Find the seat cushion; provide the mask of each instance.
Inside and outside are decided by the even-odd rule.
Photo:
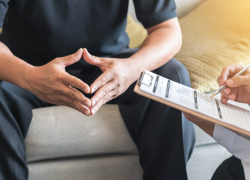
[[[33,117],[27,136],[25,140],[27,157],[27,162],[57,158],[81,156],[100,155],[106,154],[127,153],[136,153],[137,149],[128,132],[121,116],[119,112],[118,105],[104,105],[96,114],[96,115],[88,117],[73,109],[63,106],[58,106],[35,109],[33,111]]]
[[[208,92],[218,88],[217,82],[217,78],[220,74],[223,67],[233,64],[240,63],[245,65],[250,63],[250,38],[249,34],[250,30],[250,0],[227,0],[207,0],[200,5],[200,6],[180,20],[180,24],[183,32],[183,43],[181,51],[174,57],[183,63],[189,71],[192,85],[193,88],[203,92]]]

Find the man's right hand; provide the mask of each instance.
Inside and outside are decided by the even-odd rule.
[[[244,68],[244,66],[242,65],[236,64],[238,65],[231,65],[223,69],[221,75],[218,77],[217,81],[220,87],[226,83],[227,87],[223,90],[221,92],[222,96],[221,97],[221,101],[226,104],[228,101],[229,100],[238,101],[236,102],[246,103],[250,104],[250,70],[247,70],[243,75],[234,77],[233,76],[238,73],[238,72]]]
[[[57,58],[46,64],[42,66],[36,67],[32,67],[26,72],[25,77],[27,86],[24,88],[36,95],[42,100],[49,103],[59,105],[63,105],[68,106],[77,110],[88,116],[90,113],[89,107],[91,106],[91,101],[87,98],[79,91],[77,89],[81,90],[86,93],[90,92],[89,86],[79,79],[69,74],[65,71],[65,67],[69,65],[73,64],[80,60],[82,56],[82,49],[79,49],[76,53],[62,58]]]

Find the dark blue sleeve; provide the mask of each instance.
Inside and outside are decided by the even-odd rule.
[[[3,25],[5,16],[8,9],[8,2],[11,0],[0,0],[0,27],[4,26]]]
[[[172,18],[177,17],[176,10],[175,0],[133,0],[134,2],[135,9],[137,18],[142,24],[145,28],[148,28],[154,26]]]

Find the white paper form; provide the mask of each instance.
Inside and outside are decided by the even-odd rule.
[[[230,104],[226,105],[222,103],[218,100],[198,91],[167,79],[148,71],[146,71],[140,86],[140,90],[149,94],[165,100],[181,106],[188,109],[199,113],[212,118],[223,122],[241,129],[250,132],[250,111],[241,108]],[[151,86],[148,86],[148,82],[152,80]]]

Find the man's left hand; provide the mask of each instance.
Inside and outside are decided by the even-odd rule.
[[[97,66],[101,69],[103,73],[98,77],[90,87],[90,92],[95,94],[91,99],[91,105],[90,109],[91,115],[94,115],[102,105],[115,98],[125,92],[132,83],[137,80],[140,74],[140,70],[133,63],[132,59],[126,58],[122,59],[114,58],[106,58],[96,57],[88,53],[88,52],[85,48],[83,51],[83,57],[86,62],[93,65]]]

